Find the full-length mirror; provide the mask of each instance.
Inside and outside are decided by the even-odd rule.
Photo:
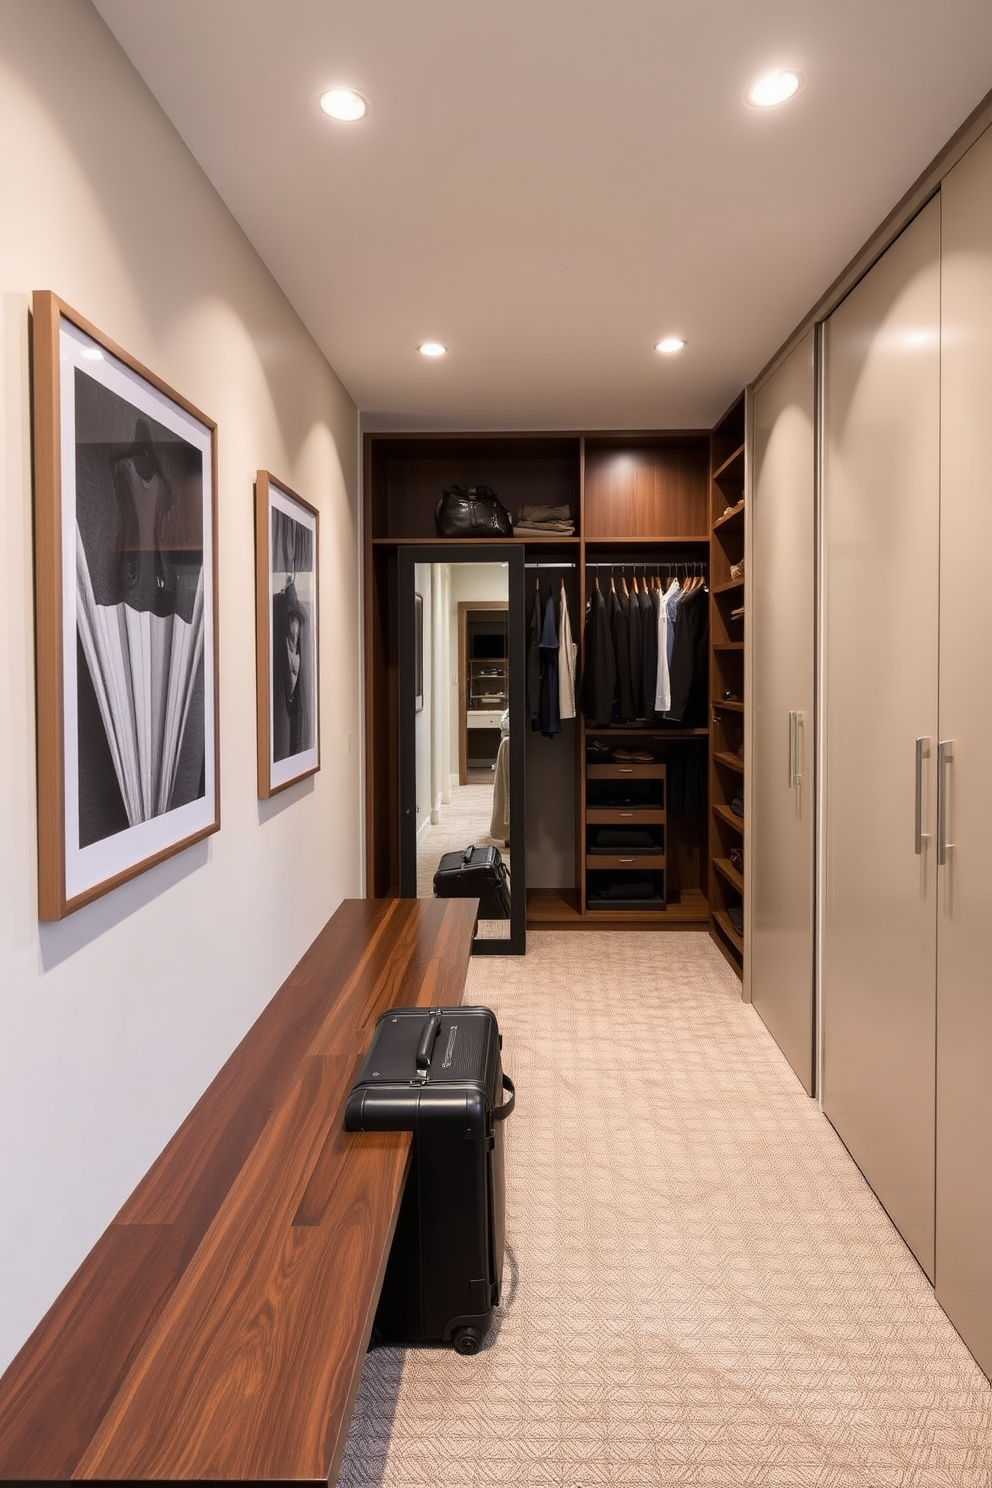
[[[400,547],[398,557],[399,644],[400,892],[404,897],[479,896],[480,916],[474,948],[477,953],[524,954],[526,933],[523,822],[525,655],[524,642],[523,553],[519,546],[474,544]]]

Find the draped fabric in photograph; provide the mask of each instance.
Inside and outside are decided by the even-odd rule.
[[[76,618],[81,658],[78,704],[79,788],[79,835],[81,847],[158,816],[203,795],[204,707],[203,685],[204,591],[201,452],[76,368]]]

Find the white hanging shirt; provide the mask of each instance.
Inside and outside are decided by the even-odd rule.
[[[666,713],[671,709],[670,669],[671,648],[669,638],[674,626],[674,609],[670,609],[669,601],[674,599],[679,592],[679,584],[676,578],[663,594],[658,613],[658,661],[656,690],[654,702],[655,712]]]

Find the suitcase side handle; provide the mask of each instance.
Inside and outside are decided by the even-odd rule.
[[[423,1029],[416,1053],[415,1063],[418,1070],[425,1070],[430,1068],[432,1051],[440,1031],[441,1021],[441,1009],[432,1011]]]
[[[508,1118],[514,1109],[515,1101],[515,1087],[511,1079],[504,1073],[502,1077],[502,1085],[504,1090],[509,1092],[510,1099],[502,1103],[493,1110],[493,1121],[502,1121]]]

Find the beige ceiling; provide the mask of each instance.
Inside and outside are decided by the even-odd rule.
[[[604,428],[709,427],[766,361],[992,86],[992,0],[93,0],[97,8],[330,361],[372,428]],[[808,85],[789,105],[766,113],[746,107],[743,90],[758,73],[783,63],[805,71]],[[316,108],[316,93],[338,81],[356,86],[372,100],[368,118],[355,126],[332,125]],[[670,331],[689,340],[679,358],[659,358],[652,343]],[[427,363],[413,348],[428,337],[451,347],[444,362]]]

